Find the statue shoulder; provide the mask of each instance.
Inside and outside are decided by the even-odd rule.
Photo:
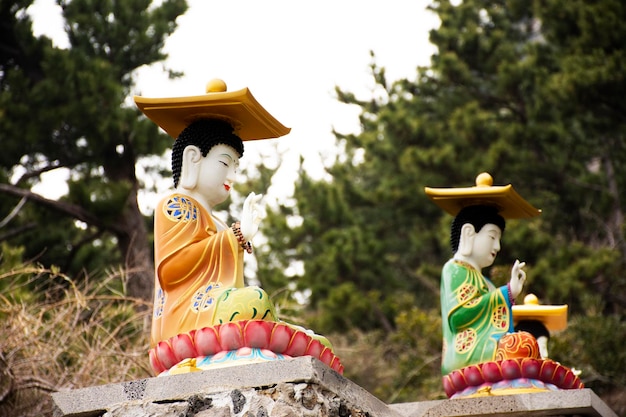
[[[445,272],[449,272],[456,271],[460,269],[468,269],[472,267],[470,265],[466,263],[453,258],[450,258],[444,265],[442,269]]]
[[[204,216],[201,206],[193,199],[181,194],[175,193],[169,195],[161,200],[157,206],[155,217],[162,216],[171,221],[180,222],[190,222],[197,221],[200,216]]]

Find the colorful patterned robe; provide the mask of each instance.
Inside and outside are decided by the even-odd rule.
[[[218,298],[225,290],[244,287],[243,270],[243,251],[231,229],[218,231],[210,215],[201,205],[191,198],[178,194],[173,194],[160,201],[155,211],[154,239],[155,243],[155,294],[151,338],[151,346],[178,334],[213,325],[216,302]]]
[[[504,334],[513,331],[512,307],[507,286],[496,288],[492,282],[469,264],[457,260],[451,259],[443,266],[441,280],[441,304],[443,339],[442,374],[446,375],[454,370],[473,364],[494,360],[498,341]]]

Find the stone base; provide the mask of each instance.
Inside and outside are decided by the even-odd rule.
[[[574,390],[566,390],[502,396],[489,396],[474,398],[440,400],[397,404],[390,405],[391,409],[406,417],[450,417],[473,416],[508,417],[539,416],[582,416],[605,417],[618,417],[591,389],[576,389]]]
[[[150,416],[169,417],[218,417],[243,416],[247,417],[328,416],[377,417],[404,417],[400,413],[393,411],[384,403],[313,357],[298,358],[235,366],[177,375],[164,376],[133,381],[59,392],[52,394],[55,405],[54,416],[89,417],[146,417]]]
[[[493,397],[418,402],[387,405],[362,388],[337,373],[316,359],[309,357],[290,359],[236,366],[178,375],[173,375],[59,392],[52,394],[55,405],[54,417],[85,417],[263,417],[312,416],[319,417],[392,417],[451,416],[584,416],[617,417],[591,390],[587,389]]]

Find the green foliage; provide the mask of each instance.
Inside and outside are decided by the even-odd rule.
[[[185,0],[166,0],[153,7],[150,0],[111,1],[58,0],[70,46],[66,49],[56,48],[47,37],[34,37],[26,10],[31,2],[26,1],[16,5],[3,4],[0,9],[7,22],[3,29],[6,33],[1,42],[5,53],[0,55],[0,140],[5,146],[0,157],[0,170],[8,180],[15,171],[21,175],[3,192],[12,193],[30,189],[40,181],[42,173],[63,168],[70,170],[70,192],[59,201],[46,201],[39,198],[30,198],[27,206],[37,205],[39,209],[26,208],[9,223],[14,232],[10,243],[25,246],[25,256],[38,259],[45,265],[59,265],[66,272],[78,277],[86,266],[102,270],[123,260],[132,271],[151,271],[149,257],[135,255],[148,252],[146,222],[137,205],[137,195],[140,185],[135,173],[135,165],[140,158],[161,154],[171,146],[171,139],[125,101],[134,87],[134,76],[139,68],[166,59],[162,49],[167,38],[177,27],[176,18],[187,10]],[[134,296],[150,298],[152,273],[132,272],[130,277]],[[103,243],[118,245],[110,259],[81,266],[79,254],[100,251]],[[74,227],[73,220],[84,222],[88,227]],[[25,225],[30,225],[29,232],[22,231]],[[37,233],[31,230],[34,223]]]
[[[441,319],[438,311],[427,311],[414,306],[407,308],[396,317],[397,329],[392,332],[384,332],[380,330],[360,331],[355,325],[340,333],[327,334],[331,341],[345,368],[345,376],[387,403],[412,402],[417,400],[440,399],[445,397],[441,388],[440,362],[441,358]]]
[[[553,350],[555,357],[574,367],[578,367],[577,364],[583,364],[581,376],[586,385],[601,392],[614,385],[624,387],[626,386],[626,379],[621,371],[626,363],[626,356],[622,348],[625,341],[626,329],[624,319],[615,315],[605,317],[597,316],[580,316],[571,321],[567,331],[555,341]]]
[[[87,177],[77,181],[72,180],[68,181],[68,186],[69,190],[67,198],[88,210],[99,218],[105,223],[114,223],[120,212],[122,212],[132,188],[132,184],[128,181],[122,181],[112,182],[104,180],[100,178]]]
[[[32,301],[37,298],[28,287],[30,276],[27,270],[24,270],[22,262],[23,248],[19,247],[11,247],[5,242],[0,242],[0,294],[16,302],[22,302],[27,303]],[[16,273],[15,271],[21,271]]]
[[[360,328],[366,330],[381,328],[390,328],[385,312],[389,313],[389,306],[384,304],[380,290],[361,291],[353,282],[347,282],[339,285],[330,291],[326,298],[320,301],[319,309],[328,313],[320,315],[309,324],[320,332],[347,331],[352,328]]]
[[[552,336],[550,340],[550,355],[566,366],[577,369],[581,372],[579,376],[587,388],[591,389],[608,403],[618,415],[623,415],[626,410],[626,402],[623,394],[626,389],[626,379],[623,370],[626,365],[626,353],[623,348],[626,338],[626,320],[622,314],[601,315],[597,313],[603,310],[601,297],[591,294],[587,294],[589,312],[585,315],[579,315],[570,320],[566,332]]]
[[[620,254],[613,249],[606,247],[594,249],[577,242],[566,243],[561,241],[559,245],[554,245],[551,257],[539,260],[533,272],[533,283],[542,289],[547,302],[560,303],[566,302],[570,305],[574,314],[584,314],[588,307],[585,302],[585,297],[589,294],[594,294],[602,298],[608,311],[613,311],[622,302],[621,297],[624,287],[619,278],[622,270]]]
[[[438,310],[426,310],[413,306],[399,314],[396,318],[397,330],[391,337],[392,342],[398,359],[397,370],[398,374],[394,380],[393,390],[388,402],[411,402],[413,398],[438,399],[446,397],[442,394],[440,373],[441,363],[441,317]]]

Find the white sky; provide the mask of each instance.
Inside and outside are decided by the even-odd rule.
[[[358,108],[340,104],[334,97],[335,86],[364,98],[370,97],[374,85],[369,70],[370,50],[375,52],[377,65],[385,67],[388,81],[406,77],[413,79],[418,65],[427,65],[434,49],[428,40],[428,31],[438,24],[436,16],[425,9],[430,1],[420,0],[218,0],[188,0],[189,9],[178,21],[178,28],[166,43],[165,51],[170,55],[166,65],[171,69],[184,72],[185,76],[175,81],[168,80],[160,64],[139,72],[136,94],[148,97],[177,97],[203,94],[206,83],[213,78],[221,78],[227,83],[229,92],[248,87],[260,104],[285,125],[292,128],[291,133],[278,139],[247,142],[242,164],[253,163],[280,153],[283,161],[279,193],[291,194],[294,174],[300,155],[304,155],[306,168],[313,176],[320,174],[322,161],[334,154],[334,139],[331,128],[346,133],[358,131]],[[60,11],[53,0],[37,0],[28,12],[33,16],[35,33],[49,35],[60,47],[65,45]],[[62,182],[57,180],[54,187],[45,187],[60,195],[66,190]],[[153,196],[143,196],[142,208],[149,210],[153,207]]]

